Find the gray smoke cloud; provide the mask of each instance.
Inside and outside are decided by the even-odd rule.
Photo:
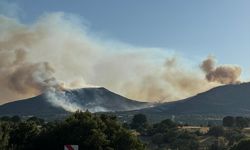
[[[0,75],[1,73],[0,80],[2,93],[1,96],[1,100],[7,99],[11,99],[22,98],[22,96],[26,97],[37,95],[41,93],[48,87],[52,87],[57,89],[62,87],[59,83],[53,76],[54,71],[48,62],[31,63],[27,61],[27,52],[23,49],[16,49],[11,51],[7,51],[4,49],[0,49]]]
[[[62,89],[77,88],[93,86],[103,86],[113,91],[133,99],[148,101],[170,101],[177,100],[188,97],[207,90],[222,83],[234,83],[235,80],[228,81],[229,75],[217,76],[218,72],[223,72],[219,67],[215,68],[213,67],[204,70],[207,74],[211,74],[208,81],[204,79],[204,75],[200,70],[198,66],[194,67],[186,63],[182,63],[182,57],[171,55],[169,51],[157,48],[143,48],[133,46],[116,41],[108,40],[99,37],[89,32],[87,27],[76,17],[72,15],[61,13],[50,13],[42,16],[32,24],[24,24],[16,19],[4,16],[0,16],[0,89],[0,99],[2,103],[37,95],[49,89],[58,90]],[[65,109],[70,110],[78,107],[74,105],[66,105],[67,100],[62,100],[64,96],[55,98],[57,96],[50,93],[51,102],[60,106],[65,106]],[[210,81],[220,81],[219,83],[209,82]]]
[[[209,56],[206,60],[203,61],[201,65],[201,69],[206,73],[206,79],[210,82],[217,82],[223,84],[231,84],[240,83],[240,80],[239,80],[241,73],[242,69],[238,66],[230,65],[226,65],[216,66],[215,60],[213,57]]]

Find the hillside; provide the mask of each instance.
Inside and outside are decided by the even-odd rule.
[[[245,115],[250,115],[250,83],[243,83],[239,84],[220,86],[212,89],[208,91],[186,99],[174,102],[164,103],[152,108],[147,108],[139,111],[141,112],[150,114],[155,113],[170,115]]]
[[[158,120],[167,116],[175,115],[178,116],[190,116],[194,115],[203,116],[224,116],[228,115],[241,116],[245,116],[250,115],[250,83],[243,83],[241,84],[236,84],[228,85],[217,87],[189,98],[183,100],[172,102],[159,104],[154,107],[147,107],[151,105],[149,104],[131,100],[110,91],[104,88],[87,88],[72,90],[65,91],[65,96],[69,99],[71,104],[76,104],[82,108],[82,110],[89,110],[94,112],[101,111],[114,111],[118,114],[124,114],[126,117],[136,113],[143,113],[154,117],[152,118]],[[5,104],[0,106],[0,115],[29,115],[46,116],[53,115],[54,117],[64,115],[69,113],[62,108],[54,105],[49,102],[45,94],[44,94],[31,98],[17,101]]]
[[[81,89],[64,91],[64,95],[67,99],[70,104],[74,104],[79,106],[83,110],[87,110],[93,111],[101,109],[107,111],[124,111],[137,109],[146,107],[149,104],[145,103],[136,101],[123,97],[104,88],[83,88]],[[0,115],[23,115],[50,116],[48,115],[58,116],[67,114],[68,112],[61,107],[52,103],[50,103],[46,94],[43,94],[38,96],[27,99],[11,102],[0,106]]]

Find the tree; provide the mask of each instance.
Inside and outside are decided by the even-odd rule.
[[[231,150],[249,150],[250,144],[250,139],[246,139],[241,141],[240,142],[231,148]]]
[[[217,137],[222,136],[224,135],[224,131],[223,127],[219,126],[213,126],[212,128],[211,126],[207,134],[210,135]]]
[[[9,143],[9,136],[10,128],[11,128],[9,123],[7,122],[3,122],[1,123],[0,124],[0,148],[1,150],[3,149],[7,149],[7,147]]]
[[[147,121],[147,117],[143,114],[138,114],[134,115],[134,116],[130,125],[132,129],[135,129],[140,132],[143,132],[148,125]]]
[[[227,149],[227,145],[226,147],[227,144],[224,138],[222,137],[218,137],[218,139],[217,137],[215,141],[213,141],[213,143],[209,146],[209,150],[223,150]]]
[[[21,118],[19,116],[15,115],[16,116],[11,117],[11,121],[16,123],[21,121]]]
[[[176,130],[177,126],[177,124],[172,121],[173,120],[167,119],[165,120],[164,120],[159,123],[154,124],[152,129],[150,129],[148,134],[151,135],[155,134],[156,133],[165,133],[169,131],[170,130]]]
[[[27,122],[34,122],[38,125],[40,125],[44,124],[44,120],[40,118],[35,117],[31,117],[27,119]]]
[[[10,136],[9,143],[11,147],[14,147],[14,149],[29,149],[31,145],[32,142],[33,144],[33,140],[39,133],[39,129],[35,123],[31,122],[21,122],[14,128],[10,131]]]
[[[248,119],[243,117],[236,117],[235,119],[235,123],[237,127],[241,128],[248,127]]]
[[[2,116],[0,120],[3,121],[11,121],[11,117],[7,116],[3,116],[3,118]]]
[[[62,149],[63,144],[74,144],[79,145],[80,149],[88,149],[95,150],[106,149],[133,150],[137,149],[139,150],[143,150],[144,146],[132,132],[124,128],[116,119],[116,117],[112,116],[103,115],[99,116],[88,112],[82,112],[78,111],[73,114],[63,121],[50,123],[43,125],[42,131],[40,133],[35,139],[32,143],[32,149],[41,150],[46,149],[49,144],[50,149]]]
[[[182,131],[183,132],[179,132],[175,140],[174,140],[170,143],[170,147],[173,149],[188,150],[198,150],[199,146],[198,140],[197,140],[195,135],[192,134],[185,131],[184,132]]]
[[[144,150],[145,148],[145,146],[134,136],[127,130],[121,129],[121,131],[116,134],[116,138],[114,140],[113,145],[112,147],[116,150],[116,149],[119,150]]]
[[[178,128],[177,129],[177,124],[172,121],[173,120],[167,119],[159,123],[154,124],[151,130],[147,131],[149,132],[148,134],[149,136],[150,134],[152,143],[153,143],[159,146],[163,146],[172,149],[190,150],[194,150],[198,149],[199,145],[198,141],[195,134],[184,131]]]
[[[227,116],[223,118],[223,126],[228,127],[233,127],[234,125],[235,120],[234,117],[230,116]]]
[[[159,146],[164,143],[165,143],[164,138],[164,134],[162,133],[158,133],[154,134],[151,138],[152,142],[155,144]]]
[[[238,129],[229,129],[225,131],[225,136],[228,141],[229,141],[228,145],[230,146],[233,145],[241,140],[246,137],[244,133],[242,133],[242,130]]]

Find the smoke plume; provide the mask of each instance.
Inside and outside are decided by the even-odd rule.
[[[46,87],[52,87],[57,89],[62,87],[60,85],[53,76],[54,71],[53,69],[48,62],[31,63],[27,61],[27,52],[23,49],[17,49],[10,51],[6,51],[1,49],[0,52],[0,68],[1,66],[0,73],[1,73],[0,80],[2,93],[1,95],[1,99],[7,98],[6,99],[13,98],[11,99],[20,98],[18,97],[22,95],[25,96],[32,96],[37,95],[44,91]]]
[[[200,70],[198,66],[189,66],[183,63],[181,57],[169,54],[169,51],[157,48],[146,48],[136,47],[119,42],[110,40],[105,40],[89,32],[87,27],[77,17],[61,13],[53,13],[42,15],[36,22],[29,24],[24,24],[15,19],[0,15],[0,97],[1,103],[29,97],[37,95],[49,89],[79,88],[89,86],[103,86],[113,91],[133,99],[148,101],[170,101],[185,98],[209,89],[222,83],[224,84],[236,82],[240,74],[240,67],[224,66],[215,67],[212,60],[209,59],[203,62],[202,67],[206,74],[208,81],[204,79],[204,75]],[[61,101],[63,96],[59,98],[52,94],[48,94],[51,102],[60,105],[66,106],[67,100]],[[71,107],[66,109],[71,110],[78,106],[67,105]],[[209,81],[216,81],[217,83]]]
[[[202,70],[206,73],[206,79],[210,82],[217,82],[223,84],[229,84],[240,83],[239,76],[240,78],[241,73],[241,69],[239,66],[227,65],[216,66],[216,64],[214,58],[210,56],[205,60],[202,62],[201,66]]]

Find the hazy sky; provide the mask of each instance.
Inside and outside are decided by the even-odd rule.
[[[138,46],[153,47],[172,49],[182,54],[190,59],[194,57],[205,57],[210,54],[216,56],[220,64],[237,64],[243,67],[244,78],[250,79],[250,63],[249,59],[250,53],[250,0],[209,0],[205,1],[197,0],[159,0],[155,1],[151,0],[128,0],[124,1],[120,0],[71,0],[41,0],[37,1],[31,0],[10,0],[14,7],[18,8],[17,12],[23,22],[31,22],[45,12],[55,12],[60,11],[75,14],[79,16],[87,22],[91,31],[95,32],[113,39]],[[14,10],[9,12],[10,15],[15,15]]]

